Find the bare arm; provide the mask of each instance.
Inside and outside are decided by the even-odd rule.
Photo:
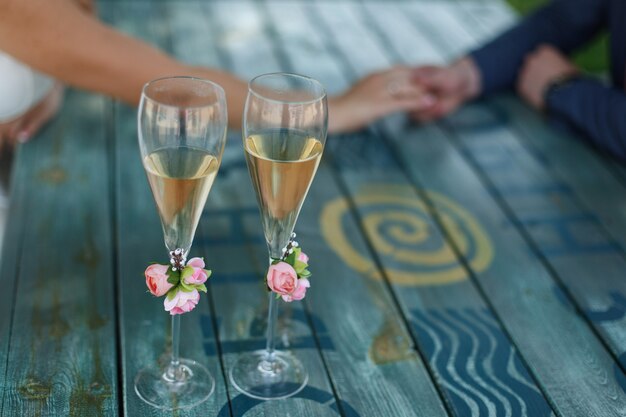
[[[246,83],[223,71],[185,65],[146,43],[125,35],[103,24],[71,1],[65,0],[52,2],[45,0],[1,0],[0,5],[0,48],[21,61],[70,85],[107,94],[134,105],[138,103],[142,86],[149,80],[169,75],[188,75],[211,79],[221,85],[226,91],[229,108],[229,125],[239,127],[247,89]]]
[[[135,105],[139,102],[142,86],[149,80],[172,75],[188,75],[209,79],[221,85],[226,92],[229,110],[229,125],[236,128],[240,127],[247,90],[247,84],[229,73],[219,70],[185,65],[146,43],[125,35],[102,23],[85,10],[71,0],[0,0],[0,50],[4,51],[35,69],[73,86],[103,93]],[[401,82],[399,89],[392,94],[387,86],[392,80],[404,80],[407,76],[407,69],[395,68],[366,77],[341,96],[329,98],[330,115],[329,120],[329,133],[357,130],[379,118],[392,112],[411,110],[419,103],[420,95],[409,83]],[[2,139],[2,128],[0,124],[0,142]]]

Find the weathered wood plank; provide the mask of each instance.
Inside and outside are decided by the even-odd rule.
[[[118,282],[121,340],[124,406],[125,414],[129,416],[152,416],[181,415],[183,412],[161,412],[142,402],[133,390],[135,374],[145,366],[163,362],[168,359],[170,338],[170,317],[163,309],[162,299],[153,298],[146,291],[143,271],[150,262],[167,259],[161,228],[151,194],[143,170],[137,143],[136,110],[118,104],[115,116],[115,167],[118,263]],[[183,413],[187,416],[217,415],[226,403],[226,412],[220,415],[229,416],[224,375],[218,357],[206,355],[206,350],[215,350],[213,329],[214,323],[207,297],[203,296],[202,300],[193,312],[181,318],[181,356],[199,361],[208,368],[215,379],[216,389],[208,401],[193,409]],[[144,2],[140,3],[122,3],[111,5],[109,10],[116,26],[136,36],[147,39],[164,47],[171,47],[170,28],[171,22],[164,6]]]
[[[0,261],[0,280],[3,290],[0,296],[0,373],[3,377],[0,381],[0,415],[3,415],[3,397],[7,387],[6,376],[7,365],[15,298],[14,293],[18,272],[18,262],[23,246],[23,231],[27,223],[26,212],[24,208],[25,187],[18,187],[17,184],[22,184],[29,171],[25,169],[15,169],[10,180],[12,189],[10,204],[7,211],[7,215],[14,220],[8,225],[7,232],[0,239],[10,241],[8,245],[4,245],[0,253],[2,257]],[[20,146],[15,154],[15,159],[21,160],[27,156],[21,157]],[[35,158],[34,149],[28,154],[28,158]],[[17,223],[20,217],[24,220]]]
[[[491,180],[494,187],[532,241],[535,248],[558,275],[562,284],[575,301],[580,311],[600,335],[624,367],[626,360],[622,355],[626,352],[623,308],[626,283],[623,279],[623,272],[626,268],[623,234],[626,230],[626,216],[620,208],[626,204],[626,195],[623,183],[609,170],[609,162],[601,158],[580,138],[570,137],[551,129],[534,112],[513,97],[501,97],[474,108],[455,122],[465,124],[468,119],[474,119],[474,132],[481,135],[483,140],[492,137],[497,147],[482,142],[480,150],[465,146],[476,162]],[[477,11],[460,8],[451,11],[461,27],[478,39],[493,31],[493,24],[472,24],[481,21],[473,14]],[[507,171],[524,172],[523,179],[503,178],[496,165],[506,166]],[[489,162],[484,158],[489,153]]]
[[[494,184],[487,180],[487,188],[481,183],[488,174],[478,169],[479,177],[474,170],[480,166],[479,156],[485,162],[499,160],[487,152],[487,148],[501,149],[502,134],[492,137],[491,132],[499,127],[491,121],[489,130],[477,130],[476,112],[467,114],[468,110],[451,119],[457,121],[449,133],[460,140],[466,147],[485,145],[481,153],[475,152],[470,167],[449,140],[450,136],[433,126],[425,132],[415,129],[401,138],[394,138],[398,151],[412,174],[429,188],[445,190],[469,207],[474,207],[480,218],[496,241],[499,254],[490,270],[476,275],[478,280],[544,390],[560,413],[591,415],[621,415],[624,408],[623,375],[605,349],[559,294],[559,289],[531,253],[524,241],[514,230],[515,225],[499,208],[501,201],[490,196]],[[518,170],[508,161],[504,161],[500,175],[491,179],[501,185],[507,181],[528,179],[528,185],[542,186],[540,179],[527,177],[528,169]],[[450,41],[450,50],[457,47],[463,36],[453,37],[447,27],[444,38]],[[435,24],[430,27],[443,40],[444,34]],[[553,371],[562,368],[568,368],[566,374]],[[554,329],[569,329],[555,334]],[[581,377],[586,384],[580,387]],[[510,211],[504,206],[505,213]]]
[[[210,196],[198,232],[198,247],[216,271],[211,282],[211,291],[214,308],[219,324],[219,344],[225,369],[228,371],[241,352],[264,348],[267,310],[267,292],[263,285],[263,276],[267,266],[267,248],[263,238],[256,202],[243,157],[240,134],[237,132],[229,137],[220,173]],[[290,350],[300,358],[309,372],[310,379],[306,388],[294,397],[283,401],[264,402],[251,399],[239,393],[229,384],[228,389],[233,414],[250,416],[276,415],[323,416],[337,415],[335,410],[344,408],[344,404],[337,403],[319,352],[322,343],[313,332],[310,323],[314,319],[304,311],[301,303],[283,304],[279,309],[278,348]],[[232,64],[231,70],[247,79],[261,72],[280,71],[280,66],[271,59],[271,47],[262,36],[262,23],[257,13],[247,2],[225,3],[200,4],[200,9],[192,9],[206,18],[204,25],[195,28],[199,36],[220,48],[216,53],[222,64]],[[205,51],[193,49],[182,38],[173,45],[175,53],[186,59]]]
[[[300,223],[316,233],[310,236],[310,240],[323,242],[314,259],[324,259],[316,275],[322,278],[314,283],[321,286],[319,294],[326,295],[307,299],[307,305],[327,324],[326,328],[335,342],[337,352],[323,351],[328,363],[329,372],[334,381],[338,393],[364,415],[442,415],[444,411],[420,359],[409,350],[413,342],[401,318],[402,314],[375,266],[368,273],[355,267],[341,262],[343,254],[336,251],[336,245],[344,242],[363,257],[370,266],[375,265],[351,212],[348,201],[342,197],[328,166],[323,164],[308,198]],[[262,9],[270,21],[269,34],[273,39],[278,58],[287,70],[306,74],[322,81],[329,91],[340,91],[348,85],[339,64],[327,54],[321,38],[312,35],[314,28],[305,15],[306,11],[299,3],[270,1],[261,3]],[[348,313],[343,296],[350,293],[351,307]],[[341,277],[334,280],[323,279],[330,276]],[[419,411],[410,404],[420,404]],[[336,317],[343,317],[338,323]]]
[[[12,291],[10,281],[16,280],[15,292],[9,292],[14,314],[3,315],[2,332],[10,327],[8,355],[3,356],[3,415],[63,415],[80,416],[117,415],[117,383],[115,341],[115,321],[112,262],[111,211],[108,203],[109,177],[105,123],[105,99],[69,90],[63,110],[54,122],[19,152],[14,189],[16,211],[9,226],[8,240],[16,245],[8,245],[3,288]]]
[[[411,319],[415,336],[456,415],[551,415],[551,409],[528,374],[507,337],[472,281],[468,279],[467,271],[432,218],[428,203],[423,198],[424,190],[417,190],[398,167],[398,161],[377,135],[345,136],[331,148],[335,163],[355,203],[365,230],[404,309]],[[345,73],[351,77],[362,76],[367,70],[390,65],[383,50],[367,29],[372,26],[361,20],[359,6],[336,5],[331,7],[325,2],[309,13],[313,22],[326,22],[319,31],[337,46],[331,49],[347,58]],[[474,215],[444,195],[431,193],[429,198],[441,204],[439,215],[452,230],[451,235],[463,242],[461,247],[468,266],[480,272],[490,267],[495,248]],[[358,39],[359,45],[354,45],[351,40],[339,36],[339,30],[352,33],[352,40]],[[368,50],[368,54],[351,54],[356,49]],[[367,65],[359,59],[378,60]],[[494,361],[497,350],[499,359]]]

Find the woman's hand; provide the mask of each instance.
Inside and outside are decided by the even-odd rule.
[[[63,88],[61,84],[56,83],[47,95],[34,107],[26,113],[18,118],[7,123],[0,123],[0,153],[6,148],[13,147],[18,143],[24,143],[31,139],[37,131],[49,121],[57,112],[62,102],[63,94]]]
[[[420,87],[411,82],[412,70],[407,67],[396,67],[369,75],[359,81],[343,94],[329,99],[329,132],[334,133],[356,131],[382,117],[395,112],[404,111],[416,111],[423,107],[428,105],[428,98],[423,95]]]

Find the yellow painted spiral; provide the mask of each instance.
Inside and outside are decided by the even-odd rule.
[[[359,206],[365,231],[374,248],[382,258],[386,274],[393,283],[407,286],[448,284],[466,279],[467,275],[452,249],[435,229],[424,203],[417,198],[410,187],[390,184],[381,184],[368,187],[355,196],[355,203]],[[450,199],[438,193],[428,192],[430,197],[437,209],[442,223],[459,250],[474,271],[479,272],[487,269],[493,257],[493,249],[490,240],[474,216]],[[322,211],[320,220],[322,233],[328,244],[349,266],[373,279],[381,279],[380,273],[368,255],[354,248],[345,232],[344,221],[350,210],[346,199],[340,198],[328,203]]]

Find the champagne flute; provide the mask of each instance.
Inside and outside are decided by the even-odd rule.
[[[258,76],[250,82],[244,111],[243,130],[243,139],[247,164],[257,197],[271,262],[280,258],[291,237],[300,210],[320,161],[326,137],[328,116],[326,93],[321,84],[310,78],[294,74],[276,73]],[[300,361],[289,352],[275,350],[275,331],[278,303],[274,293],[270,292],[266,349],[242,354],[230,371],[231,382],[239,391],[253,398],[265,400],[287,398],[302,390],[308,381],[308,373]]]
[[[138,137],[143,164],[161,220],[165,243],[170,255],[170,263],[179,270],[184,267],[208,195],[219,167],[226,139],[227,113],[224,90],[218,85],[209,81],[190,77],[169,77],[151,81],[144,86],[138,115]],[[155,366],[141,370],[135,380],[135,391],[142,400],[156,408],[169,410],[190,408],[203,402],[212,394],[215,385],[213,377],[205,367],[195,361],[179,358],[180,314],[172,315],[172,350],[170,362],[163,368]]]

